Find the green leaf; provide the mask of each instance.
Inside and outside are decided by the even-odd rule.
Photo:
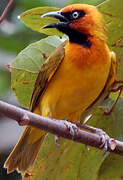
[[[107,0],[71,0],[72,1],[67,3],[71,4],[69,3],[84,3],[88,4],[97,5]]]
[[[30,103],[30,100],[33,89],[37,75],[37,73],[30,72],[18,69],[18,68],[16,69],[12,67],[11,68],[11,72],[12,70],[11,77],[11,87],[14,92],[15,93],[19,103],[23,106],[28,108]]]
[[[119,156],[121,155],[116,155],[110,154],[109,156],[104,162],[101,167],[100,172],[99,170],[98,180],[122,180],[123,178],[123,157]]]
[[[99,6],[99,10],[101,11],[104,16],[107,29],[108,36],[108,40],[109,46],[116,54],[118,59],[118,79],[123,79],[123,68],[122,70],[123,64],[123,1],[121,0],[109,0],[107,1],[106,1]]]
[[[34,8],[27,11],[23,13],[20,17],[24,24],[31,28],[32,29],[39,32],[44,33],[48,35],[55,35],[62,36],[63,34],[54,28],[52,30],[50,29],[43,29],[42,27],[46,25],[52,23],[57,22],[59,21],[55,18],[49,17],[41,18],[42,15],[48,12],[54,11],[58,11],[59,9],[60,8],[52,7],[40,7],[38,8]]]
[[[25,107],[29,107],[30,101],[31,96],[36,78],[40,68],[43,64],[44,62],[54,49],[61,44],[61,42],[65,40],[64,38],[62,39],[61,39],[56,36],[49,37],[51,36],[48,37],[39,41],[35,43],[30,44],[29,46],[19,53],[15,60],[11,63],[11,84],[12,88],[16,95],[20,104]]]

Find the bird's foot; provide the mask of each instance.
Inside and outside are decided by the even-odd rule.
[[[73,140],[75,134],[77,134],[78,130],[78,126],[77,128],[76,124],[72,124],[72,123],[66,120],[64,120],[64,124],[66,127],[68,131],[72,137]],[[60,136],[56,135],[55,136],[55,142],[56,146],[60,146],[59,142]]]
[[[74,136],[77,132],[78,134],[78,128],[76,124],[72,124],[71,122],[65,121],[64,122],[64,123],[70,133],[73,138],[74,138]]]
[[[108,149],[113,150],[115,149],[116,145],[116,143],[114,139],[109,137],[102,129],[97,128],[83,124],[77,123],[77,126],[83,129],[87,130],[91,132],[99,135],[100,137],[100,149],[101,149],[105,152],[103,153],[107,152]]]
[[[101,148],[104,152],[104,155],[106,153],[108,149],[113,150],[115,149],[116,145],[116,143],[114,139],[109,137],[108,134],[101,129],[95,128],[95,133],[99,135],[101,140],[100,141],[100,150]]]

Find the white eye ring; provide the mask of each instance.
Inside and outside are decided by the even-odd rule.
[[[79,17],[79,13],[76,11],[72,13],[72,17],[75,19],[77,19]]]

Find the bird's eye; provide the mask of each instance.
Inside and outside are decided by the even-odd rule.
[[[76,11],[72,13],[72,17],[75,19],[77,19],[79,17],[79,13]]]

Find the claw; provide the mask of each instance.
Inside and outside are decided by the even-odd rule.
[[[90,149],[91,148],[87,145],[85,145],[86,150],[89,151]]]
[[[115,149],[116,145],[116,143],[114,139],[109,137],[102,129],[96,129],[95,133],[96,131],[96,135],[97,134],[101,137],[101,141],[100,150],[101,148],[104,152],[104,155],[106,153],[108,149],[113,150]]]
[[[55,142],[56,146],[60,146],[59,141],[60,136],[59,138],[59,136],[55,135]]]
[[[69,131],[72,137],[74,138],[74,135],[78,132],[78,128],[75,123],[74,126],[71,122],[65,121],[64,123],[65,125]]]
[[[100,137],[100,150],[101,148],[104,152],[105,153],[108,149],[113,150],[115,149],[116,145],[116,141],[108,136],[102,129],[100,129],[90,126],[83,124],[77,123],[77,126],[83,129],[90,131],[90,132],[98,134]]]
[[[100,147],[104,152],[104,153],[108,150],[108,146],[110,137],[102,130],[100,129],[97,133],[101,138],[101,143]]]

